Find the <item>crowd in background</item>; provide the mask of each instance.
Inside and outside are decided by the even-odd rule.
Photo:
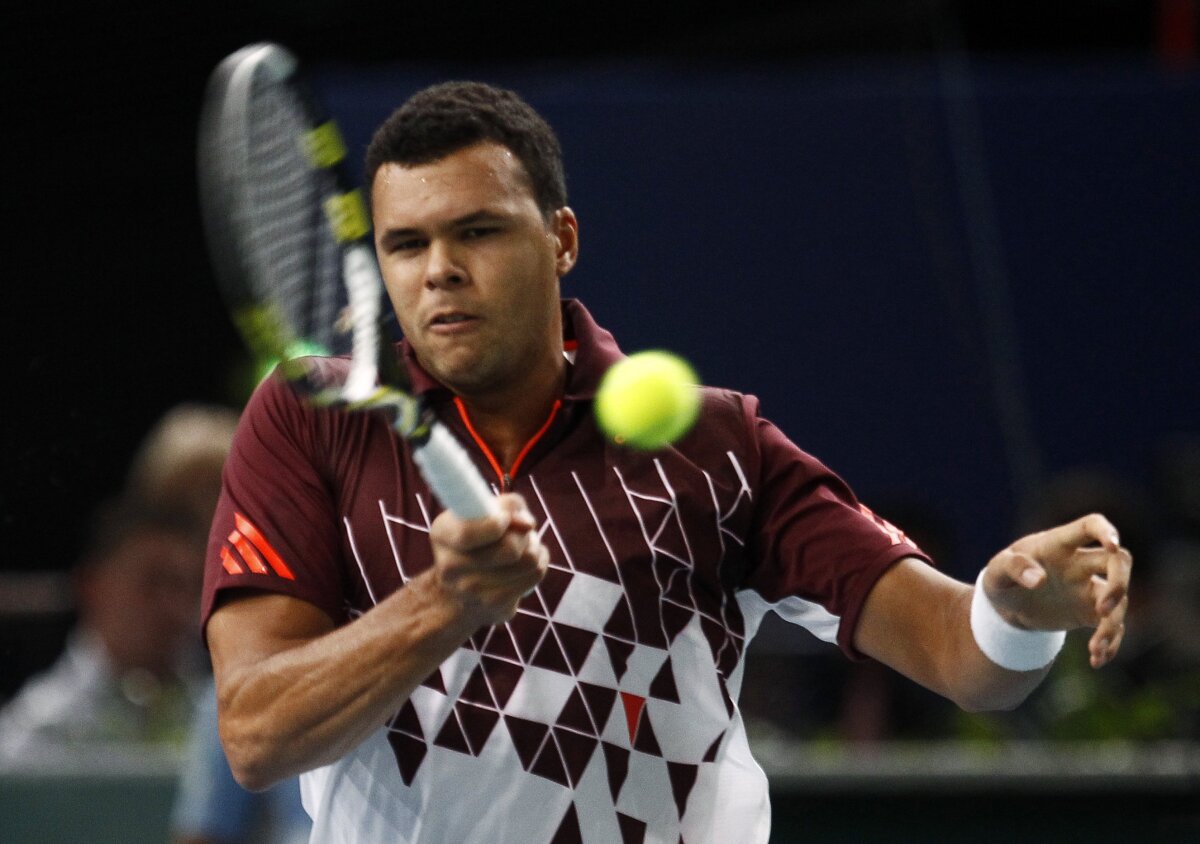
[[[211,669],[199,632],[199,603],[208,533],[220,490],[222,467],[232,441],[239,413],[223,406],[186,404],[170,409],[144,437],[119,494],[95,507],[81,557],[70,572],[74,602],[64,649],[53,663],[29,677],[0,708],[0,771],[68,769],[81,756],[128,769],[152,765],[178,771],[178,788],[171,820],[172,844],[297,844],[308,839],[309,824],[301,806],[295,779],[255,795],[235,783],[219,743]]]

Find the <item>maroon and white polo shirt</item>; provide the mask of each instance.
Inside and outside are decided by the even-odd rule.
[[[564,398],[516,467],[501,467],[473,433],[464,410],[405,354],[415,381],[475,458],[481,473],[525,496],[551,556],[551,571],[508,624],[479,630],[412,694],[390,721],[349,756],[301,777],[316,842],[394,842],[766,842],[770,823],[767,780],[751,754],[737,706],[746,648],[765,613],[773,610],[849,652],[857,616],[876,579],[897,559],[924,555],[895,528],[863,507],[843,481],[759,416],[754,397],[706,388],[700,422],[677,446],[650,454],[610,444],[595,428],[590,403],[601,374],[621,353],[577,301],[563,305],[572,365]],[[252,397],[236,437],[212,534],[205,581],[205,621],[222,589],[251,588],[285,593],[312,602],[340,623],[349,623],[431,565],[428,529],[439,510],[404,445],[381,417],[312,409],[278,380],[267,380]]]

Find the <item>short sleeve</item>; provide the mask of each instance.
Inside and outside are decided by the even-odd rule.
[[[289,594],[314,604],[338,621],[343,610],[342,585],[335,561],[340,550],[335,507],[327,466],[331,428],[340,414],[308,405],[282,379],[273,377],[261,383],[244,410],[223,473],[222,489],[209,538],[201,619],[206,624],[223,590],[248,589]]]
[[[790,441],[775,425],[757,415],[757,404],[751,400],[753,434],[759,454],[758,498],[751,542],[752,564],[746,584],[785,617],[819,619],[817,634],[834,641],[852,658],[862,658],[852,644],[854,630],[868,594],[885,570],[904,557],[916,557],[931,562],[926,554],[894,526],[862,504],[841,477]]]

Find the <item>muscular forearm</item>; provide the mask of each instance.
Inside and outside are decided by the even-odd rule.
[[[387,721],[421,682],[480,625],[478,619],[444,594],[433,578],[422,575],[352,623],[333,631],[313,625],[312,634],[295,640],[294,646],[279,648],[278,641],[244,642],[237,662],[223,665],[215,658],[221,719],[221,736],[235,776],[246,787],[259,790],[289,776],[326,764],[345,754]],[[223,607],[210,622],[210,637],[236,637],[250,626],[238,623],[253,612],[261,629],[262,617],[272,611],[270,602],[291,600],[277,595],[240,600]],[[246,659],[246,647],[262,649],[262,659]]]

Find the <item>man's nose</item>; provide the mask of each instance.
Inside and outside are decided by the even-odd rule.
[[[431,288],[441,288],[462,286],[468,279],[467,271],[462,265],[460,253],[444,239],[435,239],[429,244],[425,272],[425,285]]]

